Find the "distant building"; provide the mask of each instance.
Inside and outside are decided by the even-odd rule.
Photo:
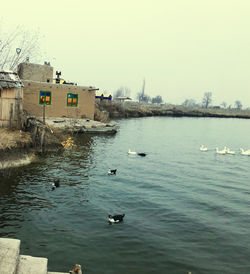
[[[112,95],[110,94],[105,94],[101,93],[103,94],[98,93],[98,95],[97,93],[95,97],[96,99],[105,100],[112,100]]]
[[[23,109],[27,111],[31,115],[42,117],[44,104],[46,107],[46,117],[57,117],[80,118],[94,119],[95,105],[95,88],[88,86],[78,86],[70,84],[62,84],[59,78],[58,84],[53,82],[53,67],[47,64],[43,65],[28,63],[21,63],[18,67],[18,73],[24,85],[23,92]]]
[[[118,96],[120,97],[116,97],[116,100],[123,102],[127,100],[133,100],[129,97],[125,96]]]
[[[23,85],[19,77],[16,72],[10,71],[0,71],[0,127],[4,127],[17,128],[21,127],[21,116],[23,105]]]

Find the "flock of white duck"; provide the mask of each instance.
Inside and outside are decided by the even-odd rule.
[[[236,153],[237,152],[233,151],[226,147],[223,148],[225,149],[220,150],[217,148],[215,148],[216,153],[218,154],[225,155],[223,154],[228,154],[235,155]],[[240,149],[239,148],[240,152],[241,155],[250,156],[250,149],[246,150],[245,150],[241,148]],[[208,148],[203,145],[200,145],[200,151],[204,152],[208,151]]]

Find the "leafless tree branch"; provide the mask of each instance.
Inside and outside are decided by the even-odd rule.
[[[24,27],[19,26],[10,33],[3,33],[0,29],[0,69],[7,69],[16,71],[18,64],[25,61],[28,56],[30,60],[31,59],[35,59],[38,54],[39,50],[39,40],[40,36],[39,36],[38,32],[33,33],[26,30]],[[18,53],[16,50],[18,47],[22,51]]]

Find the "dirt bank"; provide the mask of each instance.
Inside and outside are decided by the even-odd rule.
[[[11,130],[3,128],[0,128],[0,151],[2,152],[8,150],[14,149],[21,148],[29,147],[30,146],[32,142],[31,137],[29,132],[25,132],[21,130]]]
[[[0,128],[0,170],[23,165],[28,164],[38,159],[39,154],[62,151],[68,148],[68,146],[64,145],[71,135],[78,133],[87,134],[116,134],[118,127],[115,123],[104,123],[87,119],[54,118],[46,118],[46,126],[34,117],[27,117],[23,126],[23,130],[11,130],[4,128]]]
[[[192,108],[167,104],[150,104],[134,102],[127,101],[127,102],[106,101],[96,101],[96,109],[98,110],[98,114],[100,118],[104,118],[106,120],[110,119],[129,118],[141,117],[154,116],[162,116],[185,117],[207,117],[230,118],[239,118],[250,119],[250,111],[244,110],[230,109],[198,108]]]
[[[58,151],[63,149],[63,146],[61,145],[61,141],[65,137],[59,133],[53,134],[47,130],[43,131],[42,127],[31,127],[30,125],[29,131],[15,130],[11,130],[4,128],[0,128],[0,170],[25,165],[35,161],[38,157],[39,154],[54,151]]]

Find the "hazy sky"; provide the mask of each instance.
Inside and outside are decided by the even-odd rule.
[[[204,93],[210,91],[213,95],[213,105],[224,102],[234,105],[235,100],[240,100],[244,107],[250,106],[250,0],[128,0],[124,1],[114,0],[93,0],[89,1],[79,0],[50,0],[36,1],[32,0],[12,1],[1,2],[1,11],[0,15],[5,32],[18,25],[22,25],[29,30],[34,31],[38,29],[42,37],[41,42],[42,57],[41,64],[44,60],[50,61],[55,70],[62,70],[62,76],[65,80],[78,82],[83,85],[92,85],[110,93],[122,86],[130,88],[134,99],[137,92],[141,90],[144,77],[146,82],[145,92],[152,97],[160,94],[166,102],[180,104],[186,99],[194,99],[200,103]]]

